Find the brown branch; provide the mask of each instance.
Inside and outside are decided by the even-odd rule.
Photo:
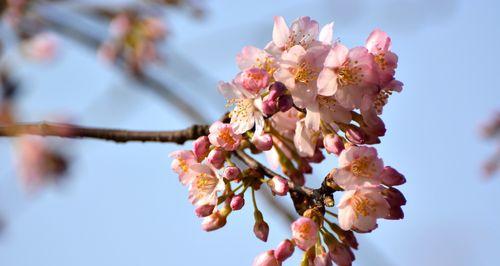
[[[42,122],[43,123],[20,124],[16,124],[0,126],[0,137],[15,137],[25,135],[52,136],[66,138],[88,138],[112,141],[120,143],[136,141],[139,142],[169,142],[181,144],[189,140],[194,140],[201,136],[208,135],[208,125],[194,125],[183,130],[167,131],[137,131],[117,129],[93,128],[67,124],[52,123]]]

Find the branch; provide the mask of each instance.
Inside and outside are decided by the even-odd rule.
[[[209,126],[205,125],[194,125],[183,130],[167,131],[136,131],[117,129],[94,128],[77,126],[77,125],[53,123],[41,122],[43,123],[19,124],[15,124],[0,126],[0,137],[15,137],[25,135],[52,136],[66,138],[88,138],[112,141],[120,143],[136,141],[141,142],[169,142],[181,144],[189,140],[194,140],[201,136],[208,135],[208,130]]]

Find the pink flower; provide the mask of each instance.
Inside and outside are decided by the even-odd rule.
[[[363,146],[351,146],[342,151],[339,157],[339,169],[335,169],[332,173],[334,181],[340,186],[345,189],[349,189],[358,186],[362,186],[367,184],[378,185],[381,183],[380,175],[383,169],[383,160],[377,157],[377,152],[375,148]]]
[[[356,230],[360,232],[368,232],[373,230],[377,227],[376,218],[385,218],[388,214],[390,206],[384,198],[382,194],[382,189],[379,187],[364,187],[346,191],[341,198],[339,205],[338,218],[340,227],[344,230]]]
[[[282,262],[284,261],[293,255],[295,248],[295,244],[294,246],[293,242],[288,239],[285,239],[278,245],[274,253],[274,257],[280,262]]]
[[[391,45],[391,40],[389,36],[384,32],[376,28],[369,36],[366,42],[365,46],[370,53],[374,55],[374,60],[377,67],[377,71],[379,76],[380,86],[384,87],[387,84],[394,79],[395,70],[397,67],[397,63],[398,59],[397,55],[390,51]]]
[[[225,152],[222,149],[216,148],[210,151],[207,157],[207,162],[212,166],[217,169],[219,169],[223,167],[225,162],[226,156]]]
[[[170,153],[169,157],[175,158],[174,159],[171,164],[171,168],[179,175],[179,180],[183,185],[187,185],[191,183],[194,177],[190,172],[190,165],[197,163],[195,156],[192,151],[186,150],[178,150]]]
[[[24,44],[24,50],[27,56],[30,58],[41,61],[51,60],[55,57],[58,47],[58,40],[54,34],[45,32],[44,33],[40,33],[34,36],[26,42]]]
[[[116,16],[110,21],[109,31],[113,38],[120,38],[127,34],[132,28],[132,23],[130,17],[125,13],[121,13]]]
[[[325,148],[328,153],[332,153],[338,156],[340,155],[340,154],[345,148],[344,144],[341,138],[336,134],[327,134],[323,139],[323,143]]]
[[[294,139],[294,144],[299,154],[304,157],[310,157],[314,155],[316,149],[316,145],[319,137],[320,131],[314,131],[306,127],[304,119],[297,122],[295,134]]]
[[[219,85],[219,91],[228,99],[228,103],[235,106],[230,115],[231,119],[230,124],[234,129],[234,134],[242,134],[253,128],[255,125],[255,130],[254,134],[260,135],[263,131],[264,123],[264,118],[262,112],[261,113],[262,100],[259,95],[252,94],[237,84],[233,83],[227,83],[221,82]]]
[[[268,73],[269,77],[272,78],[273,74],[278,67],[276,58],[270,54],[265,51],[252,46],[245,46],[240,53],[236,56],[236,60],[238,65],[241,70],[244,70],[252,68],[258,68],[264,70]]]
[[[274,194],[281,196],[285,196],[288,193],[289,189],[287,180],[284,178],[279,176],[275,176],[267,182],[273,193]]]
[[[317,83],[319,94],[327,96],[335,95],[338,101],[345,107],[349,109],[360,107],[363,95],[373,90],[368,88],[376,84],[377,78],[373,70],[373,57],[365,47],[357,47],[350,50],[342,44],[335,44],[328,54],[324,62],[324,67],[319,75]]]
[[[269,233],[269,226],[264,220],[260,219],[256,221],[253,228],[254,233],[256,237],[264,242],[267,242],[268,237]]]
[[[389,186],[398,186],[403,184],[407,181],[403,175],[393,168],[389,166],[385,166],[383,170],[381,175],[381,179],[383,184]]]
[[[195,212],[196,216],[201,217],[206,217],[212,214],[215,208],[215,205],[205,204],[207,205],[202,205],[197,207],[195,210]]]
[[[292,234],[292,238],[295,244],[301,249],[305,251],[311,247],[317,242],[318,238],[318,227],[316,223],[312,219],[304,217],[301,217],[294,221],[291,226]]]
[[[146,37],[152,40],[159,40],[164,39],[167,33],[167,29],[165,25],[161,20],[161,19],[153,17],[148,17],[143,20],[143,21],[145,33],[144,33]]]
[[[219,121],[217,121],[211,125],[209,129],[210,133],[208,136],[209,139],[212,144],[217,147],[220,147],[227,151],[232,151],[237,149],[240,143],[241,139],[241,135],[235,133],[232,126],[229,124],[225,124]]]
[[[189,199],[192,204],[196,206],[209,205],[217,205],[217,193],[223,191],[225,187],[224,183],[222,178],[217,175],[210,167],[204,164],[194,163],[196,164],[191,165],[190,169],[194,178],[191,183],[191,185],[189,188]]]
[[[210,146],[210,142],[207,136],[201,136],[193,142],[193,152],[196,157],[200,163],[207,155],[208,155]]]
[[[219,211],[217,211],[211,214],[211,215],[204,218],[202,224],[202,228],[203,230],[208,232],[216,230],[221,228],[225,225],[227,221],[226,216],[222,215]]]
[[[239,210],[244,206],[245,202],[244,197],[241,195],[237,195],[233,197],[232,197],[230,202],[230,206],[232,210]]]
[[[327,253],[323,251],[322,253],[316,255],[316,256],[314,259],[314,266],[332,266],[332,261],[330,256],[329,253]]]
[[[229,166],[224,169],[222,176],[228,180],[231,181],[235,180],[238,178],[239,178],[241,172],[239,168],[234,166]]]
[[[241,73],[238,76],[235,80],[238,83],[244,88],[250,92],[257,95],[261,90],[269,85],[269,78],[270,80],[269,74],[265,69],[253,67],[245,70]]]
[[[281,262],[278,261],[274,256],[274,250],[270,250],[268,251],[267,251],[258,255],[254,260],[252,265],[255,266],[281,266]]]

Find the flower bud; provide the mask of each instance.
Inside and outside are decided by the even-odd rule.
[[[306,251],[314,245],[318,239],[318,231],[319,229],[316,223],[312,219],[304,217],[301,217],[294,221],[291,226],[293,242],[302,250]]]
[[[403,219],[404,217],[404,213],[401,207],[391,207],[387,216],[383,218],[390,220],[396,220]]]
[[[342,229],[342,233],[338,234],[339,238],[340,241],[346,245],[351,247],[352,248],[357,249],[358,247],[358,243],[356,238],[353,232],[351,231],[343,231]]]
[[[245,202],[245,201],[242,195],[237,195],[233,197],[232,198],[230,202],[231,209],[235,211],[238,210],[239,210],[244,206]]]
[[[226,216],[222,216],[220,212],[216,212],[212,214],[211,215],[204,218],[202,224],[202,229],[208,232],[216,230],[223,227],[226,223]]]
[[[352,265],[353,260],[354,261],[355,257],[351,249],[348,247],[344,245],[340,244],[337,244],[328,248],[330,248],[330,256],[331,258],[337,265],[348,266]]]
[[[224,164],[225,160],[225,154],[222,150],[218,149],[213,149],[208,155],[207,159],[209,163],[217,169],[221,169]]]
[[[211,145],[209,140],[207,136],[202,136],[193,142],[193,152],[195,155],[198,161],[199,162],[200,162],[208,155],[210,146]]]
[[[291,181],[292,181],[296,184],[300,186],[303,186],[305,183],[305,178],[303,174],[299,172],[293,172],[290,176]]]
[[[252,142],[258,149],[262,151],[266,151],[270,150],[273,146],[273,140],[270,134],[267,134],[265,133],[259,136],[255,135],[254,136],[252,139]]]
[[[381,175],[381,179],[383,184],[389,186],[396,186],[404,184],[406,181],[405,177],[403,175],[393,168],[389,166],[385,166],[383,170]]]
[[[268,116],[268,117],[273,115],[278,112],[278,106],[277,108],[278,102],[277,104],[277,99],[271,99],[268,94],[268,96],[264,97],[262,104],[262,111],[264,115]]]
[[[282,95],[284,96],[280,96],[277,103],[277,107],[281,112],[285,112],[289,110],[293,107],[293,100],[291,96],[289,95]]]
[[[252,266],[280,266],[281,264],[282,263],[278,262],[274,256],[274,250],[271,250],[267,251],[258,255],[254,260],[252,264]]]
[[[332,261],[330,257],[329,253],[323,252],[321,253],[316,255],[313,262],[314,264],[312,265],[317,266],[332,266]]]
[[[269,227],[267,223],[263,220],[257,221],[259,220],[257,220],[254,225],[254,226],[253,230],[256,237],[261,240],[265,242],[267,242],[268,237],[269,233]]]
[[[278,245],[274,253],[274,257],[280,262],[282,262],[289,258],[293,254],[295,249],[295,244],[294,246],[293,242],[288,239],[285,239]]]
[[[239,178],[241,172],[239,168],[234,166],[229,166],[224,169],[222,176],[226,179],[230,181],[232,181],[238,178]]]
[[[206,217],[212,214],[215,207],[214,205],[206,204],[204,205],[198,206],[195,210],[195,212],[196,216],[201,218],[202,217]]]
[[[406,204],[406,200],[402,192],[397,189],[392,187],[389,188],[384,190],[382,193],[384,197],[388,203],[391,207],[399,207]]]
[[[336,134],[329,134],[324,137],[323,142],[325,148],[328,153],[332,153],[338,156],[340,155],[340,154],[345,148],[344,144],[341,138]]]
[[[349,141],[355,144],[364,144],[366,140],[366,133],[359,128],[354,126],[350,126],[346,129],[345,134],[346,136]]]
[[[304,161],[299,164],[299,169],[298,169],[301,173],[308,174],[312,173],[313,169],[311,165],[308,163],[310,162],[308,162],[304,160]]]
[[[285,85],[283,83],[279,82],[275,82],[270,86],[269,91],[269,97],[274,100],[275,100],[282,96],[286,93],[287,89]]]
[[[284,196],[288,193],[289,189],[287,180],[282,177],[278,176],[275,176],[267,182],[268,185],[271,189],[274,195]]]

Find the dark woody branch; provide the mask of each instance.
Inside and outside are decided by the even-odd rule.
[[[166,131],[137,131],[117,129],[112,129],[85,127],[75,125],[67,124],[52,123],[42,122],[43,123],[19,124],[13,124],[0,126],[0,137],[15,137],[25,135],[52,136],[67,138],[90,138],[118,142],[118,143],[131,142],[168,142],[182,144],[189,140],[194,140],[201,136],[208,135],[208,125],[194,125],[182,130]]]

